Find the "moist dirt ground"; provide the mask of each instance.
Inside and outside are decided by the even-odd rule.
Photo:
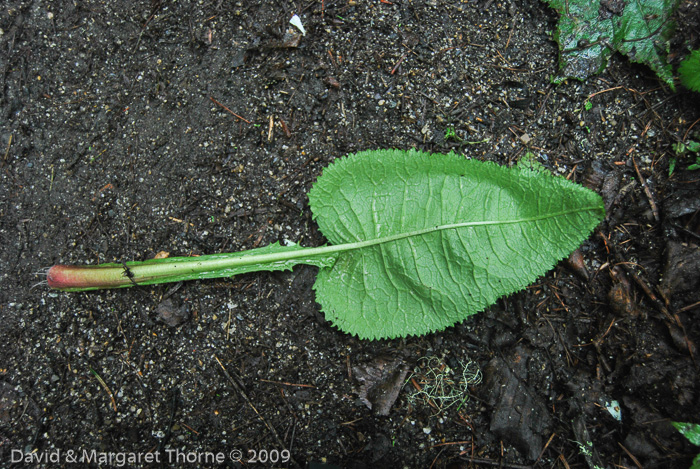
[[[682,88],[672,91],[643,66],[616,55],[602,76],[552,85],[557,69],[554,11],[538,1],[485,0],[165,1],[3,1],[0,14],[0,466],[70,467],[74,457],[93,467],[212,467],[216,466],[465,468],[470,467],[687,467],[697,451],[671,427],[670,421],[700,421],[700,320],[700,171],[691,170],[696,155],[675,153],[672,144],[699,140],[700,96]],[[413,148],[512,165],[529,156],[549,170],[600,192],[606,202],[607,218],[573,256],[522,291],[444,331],[397,340],[363,341],[340,332],[326,321],[313,297],[314,268],[92,293],[56,293],[44,284],[46,268],[56,263],[117,262],[240,250],[288,240],[314,247],[326,242],[312,219],[306,194],[325,166],[349,153],[376,148]],[[679,24],[670,49],[673,66],[700,41],[700,10],[696,1],[685,1],[674,18]],[[305,36],[288,23],[294,13],[302,20]]]

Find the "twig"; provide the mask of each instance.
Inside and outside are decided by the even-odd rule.
[[[442,448],[435,457],[429,467],[429,469],[434,469],[432,468],[436,465],[435,464],[446,448]]]
[[[508,48],[514,32],[516,23],[516,18],[513,18],[513,21],[511,25],[510,31],[504,50],[508,49]]]
[[[438,447],[452,445],[456,445],[469,444],[473,441],[469,440],[464,440],[466,441],[445,442],[436,444],[429,447],[429,449],[432,449]]]
[[[251,125],[251,121],[248,120],[237,114],[227,107],[212,97],[210,97],[211,101],[218,105],[231,114],[241,120]]]
[[[633,461],[637,466],[638,468],[642,468],[643,467],[637,458],[624,446],[619,442],[617,443]]]
[[[500,468],[523,469],[532,469],[533,466],[516,464],[512,463],[506,463],[501,460],[495,460],[479,458],[471,458],[466,458],[466,460],[472,463],[488,465],[492,466],[496,466]]]
[[[663,303],[652,291],[645,280],[642,279],[630,266],[628,262],[626,262],[617,246],[609,240],[606,240],[606,244],[615,257],[618,264],[622,266],[625,271],[630,275],[635,282],[644,292],[647,296],[657,308],[667,319],[673,323],[677,323],[670,314],[668,310]],[[605,239],[604,235],[600,232],[600,236]]]
[[[606,89],[598,91],[589,95],[586,100],[589,100],[596,95],[612,91],[619,89],[624,89],[628,91],[632,91],[634,92],[637,90],[631,90],[626,88],[626,87],[621,86],[617,86],[615,87]]]
[[[547,442],[544,446],[537,459],[534,464],[537,465],[538,463],[541,459],[544,453],[545,452],[555,436],[556,436],[556,433],[552,433],[552,434]]]
[[[273,116],[271,115],[269,119],[268,139],[268,142],[271,142],[273,137],[273,131],[274,127]]]
[[[239,383],[231,376],[217,356],[213,356],[222,369],[224,374],[234,388],[243,398],[250,407],[251,407],[258,417],[268,429],[271,433],[279,446],[284,449],[287,449],[276,430],[266,420],[257,410]],[[290,460],[294,466],[299,467],[301,466],[295,461],[290,452]]]
[[[400,58],[393,68],[390,73],[391,75],[395,74],[395,73],[400,65],[406,57],[408,54],[409,53],[404,53]]]
[[[7,161],[11,145],[13,137],[13,136],[14,135],[10,134],[7,145],[6,151],[4,155],[3,162],[4,163]]]
[[[112,405],[115,412],[117,412],[117,408],[115,399],[113,393],[104,381],[97,373],[96,371],[91,368],[90,369],[91,373],[94,375],[97,380],[108,394],[111,400]]]
[[[316,388],[316,386],[308,384],[304,384],[285,382],[269,380],[264,379],[260,379],[260,381],[275,384],[283,385],[288,386],[301,387],[312,388]]]
[[[632,161],[637,175],[639,179],[645,193],[647,197],[655,220],[658,222],[660,221],[659,211],[649,188],[641,174],[637,165],[636,161],[634,157],[632,157]]]
[[[678,312],[683,312],[688,311],[696,307],[700,306],[700,301],[699,301],[692,304],[686,306],[679,309]]]
[[[182,422],[180,422],[180,425],[184,426],[186,428],[190,431],[197,435],[201,434],[188,425]]]
[[[700,118],[695,121],[690,126],[685,133],[683,137],[683,141],[685,141],[691,129],[699,122],[700,122]]]
[[[546,94],[544,99],[537,113],[538,117],[542,115],[545,109],[545,106],[551,95],[554,88],[550,85],[549,90]]]
[[[179,391],[176,386],[172,391],[171,410],[169,422],[167,431],[165,435],[160,441],[158,447],[158,451],[162,452],[170,439],[172,434],[172,430],[177,410]]]
[[[570,467],[564,455],[560,453],[559,458],[559,459],[562,463],[564,465],[565,469],[570,469]]]
[[[282,127],[282,129],[284,133],[287,138],[291,138],[292,134],[284,120],[280,119],[279,120],[279,121]]]

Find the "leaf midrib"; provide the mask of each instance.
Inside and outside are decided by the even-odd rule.
[[[535,222],[560,217],[576,213],[599,212],[603,209],[599,206],[588,206],[531,217],[506,220],[492,220],[465,222],[439,225],[421,229],[363,241],[307,248],[273,253],[200,260],[195,257],[183,257],[176,263],[172,257],[169,262],[161,264],[155,263],[130,266],[132,273],[142,278],[149,278],[174,277],[185,274],[193,275],[225,270],[243,266],[260,265],[260,270],[265,270],[266,266],[285,262],[296,261],[296,264],[303,264],[308,259],[325,257],[332,258],[344,252],[363,249],[408,238],[416,237],[435,232],[462,228],[525,223]]]

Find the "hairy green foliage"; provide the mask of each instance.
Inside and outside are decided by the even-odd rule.
[[[673,33],[675,25],[670,19],[680,3],[680,0],[636,0],[632,1],[610,0],[543,0],[561,15],[554,36],[559,45],[561,77],[557,81],[570,77],[583,80],[604,70],[610,57],[616,52],[624,54],[633,62],[646,64],[665,82],[674,89],[672,70],[666,59],[669,47],[668,42]]]
[[[691,52],[689,56],[682,61],[679,67],[678,71],[681,83],[687,88],[696,92],[700,92],[700,49]]]
[[[59,289],[78,290],[228,276],[244,272],[288,269],[299,263],[314,264],[320,269],[313,289],[327,318],[344,331],[362,338],[375,339],[419,335],[446,328],[494,303],[499,297],[521,290],[575,249],[605,215],[602,200],[596,193],[544,171],[533,171],[524,167],[506,168],[453,155],[428,154],[416,151],[380,150],[363,152],[338,160],[326,168],[308,195],[313,216],[330,245],[316,248],[277,245],[241,253],[86,267],[56,266],[49,271],[49,285]]]

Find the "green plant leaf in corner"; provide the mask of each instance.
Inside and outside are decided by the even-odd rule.
[[[689,423],[681,422],[671,422],[672,425],[685,437],[690,441],[693,445],[700,446],[700,424]],[[689,469],[700,469],[700,453],[694,459]]]
[[[163,259],[92,266],[53,266],[47,274],[49,287],[75,291],[228,276],[246,272],[289,269],[301,263],[320,267],[314,289],[326,317],[343,331],[367,339],[390,338],[424,334],[446,328],[493,304],[499,297],[521,290],[575,249],[604,217],[603,199],[594,192],[546,172],[520,167],[510,169],[453,155],[429,154],[417,151],[381,150],[367,151],[338,160],[326,168],[308,195],[313,216],[331,245],[311,248],[275,245],[237,253]]]
[[[680,65],[678,71],[681,82],[685,87],[693,91],[700,93],[700,50],[695,50],[690,53],[690,55],[683,60]]]
[[[560,17],[554,37],[559,44],[561,81],[567,77],[583,80],[604,70],[611,55],[617,51],[625,55],[632,61],[645,64],[655,71],[659,78],[674,88],[672,70],[666,59],[669,47],[668,42],[674,30],[674,22],[670,19],[681,0],[542,0],[558,12]]]
[[[700,424],[689,423],[681,422],[671,422],[672,425],[684,436],[690,441],[693,445],[700,446]]]

